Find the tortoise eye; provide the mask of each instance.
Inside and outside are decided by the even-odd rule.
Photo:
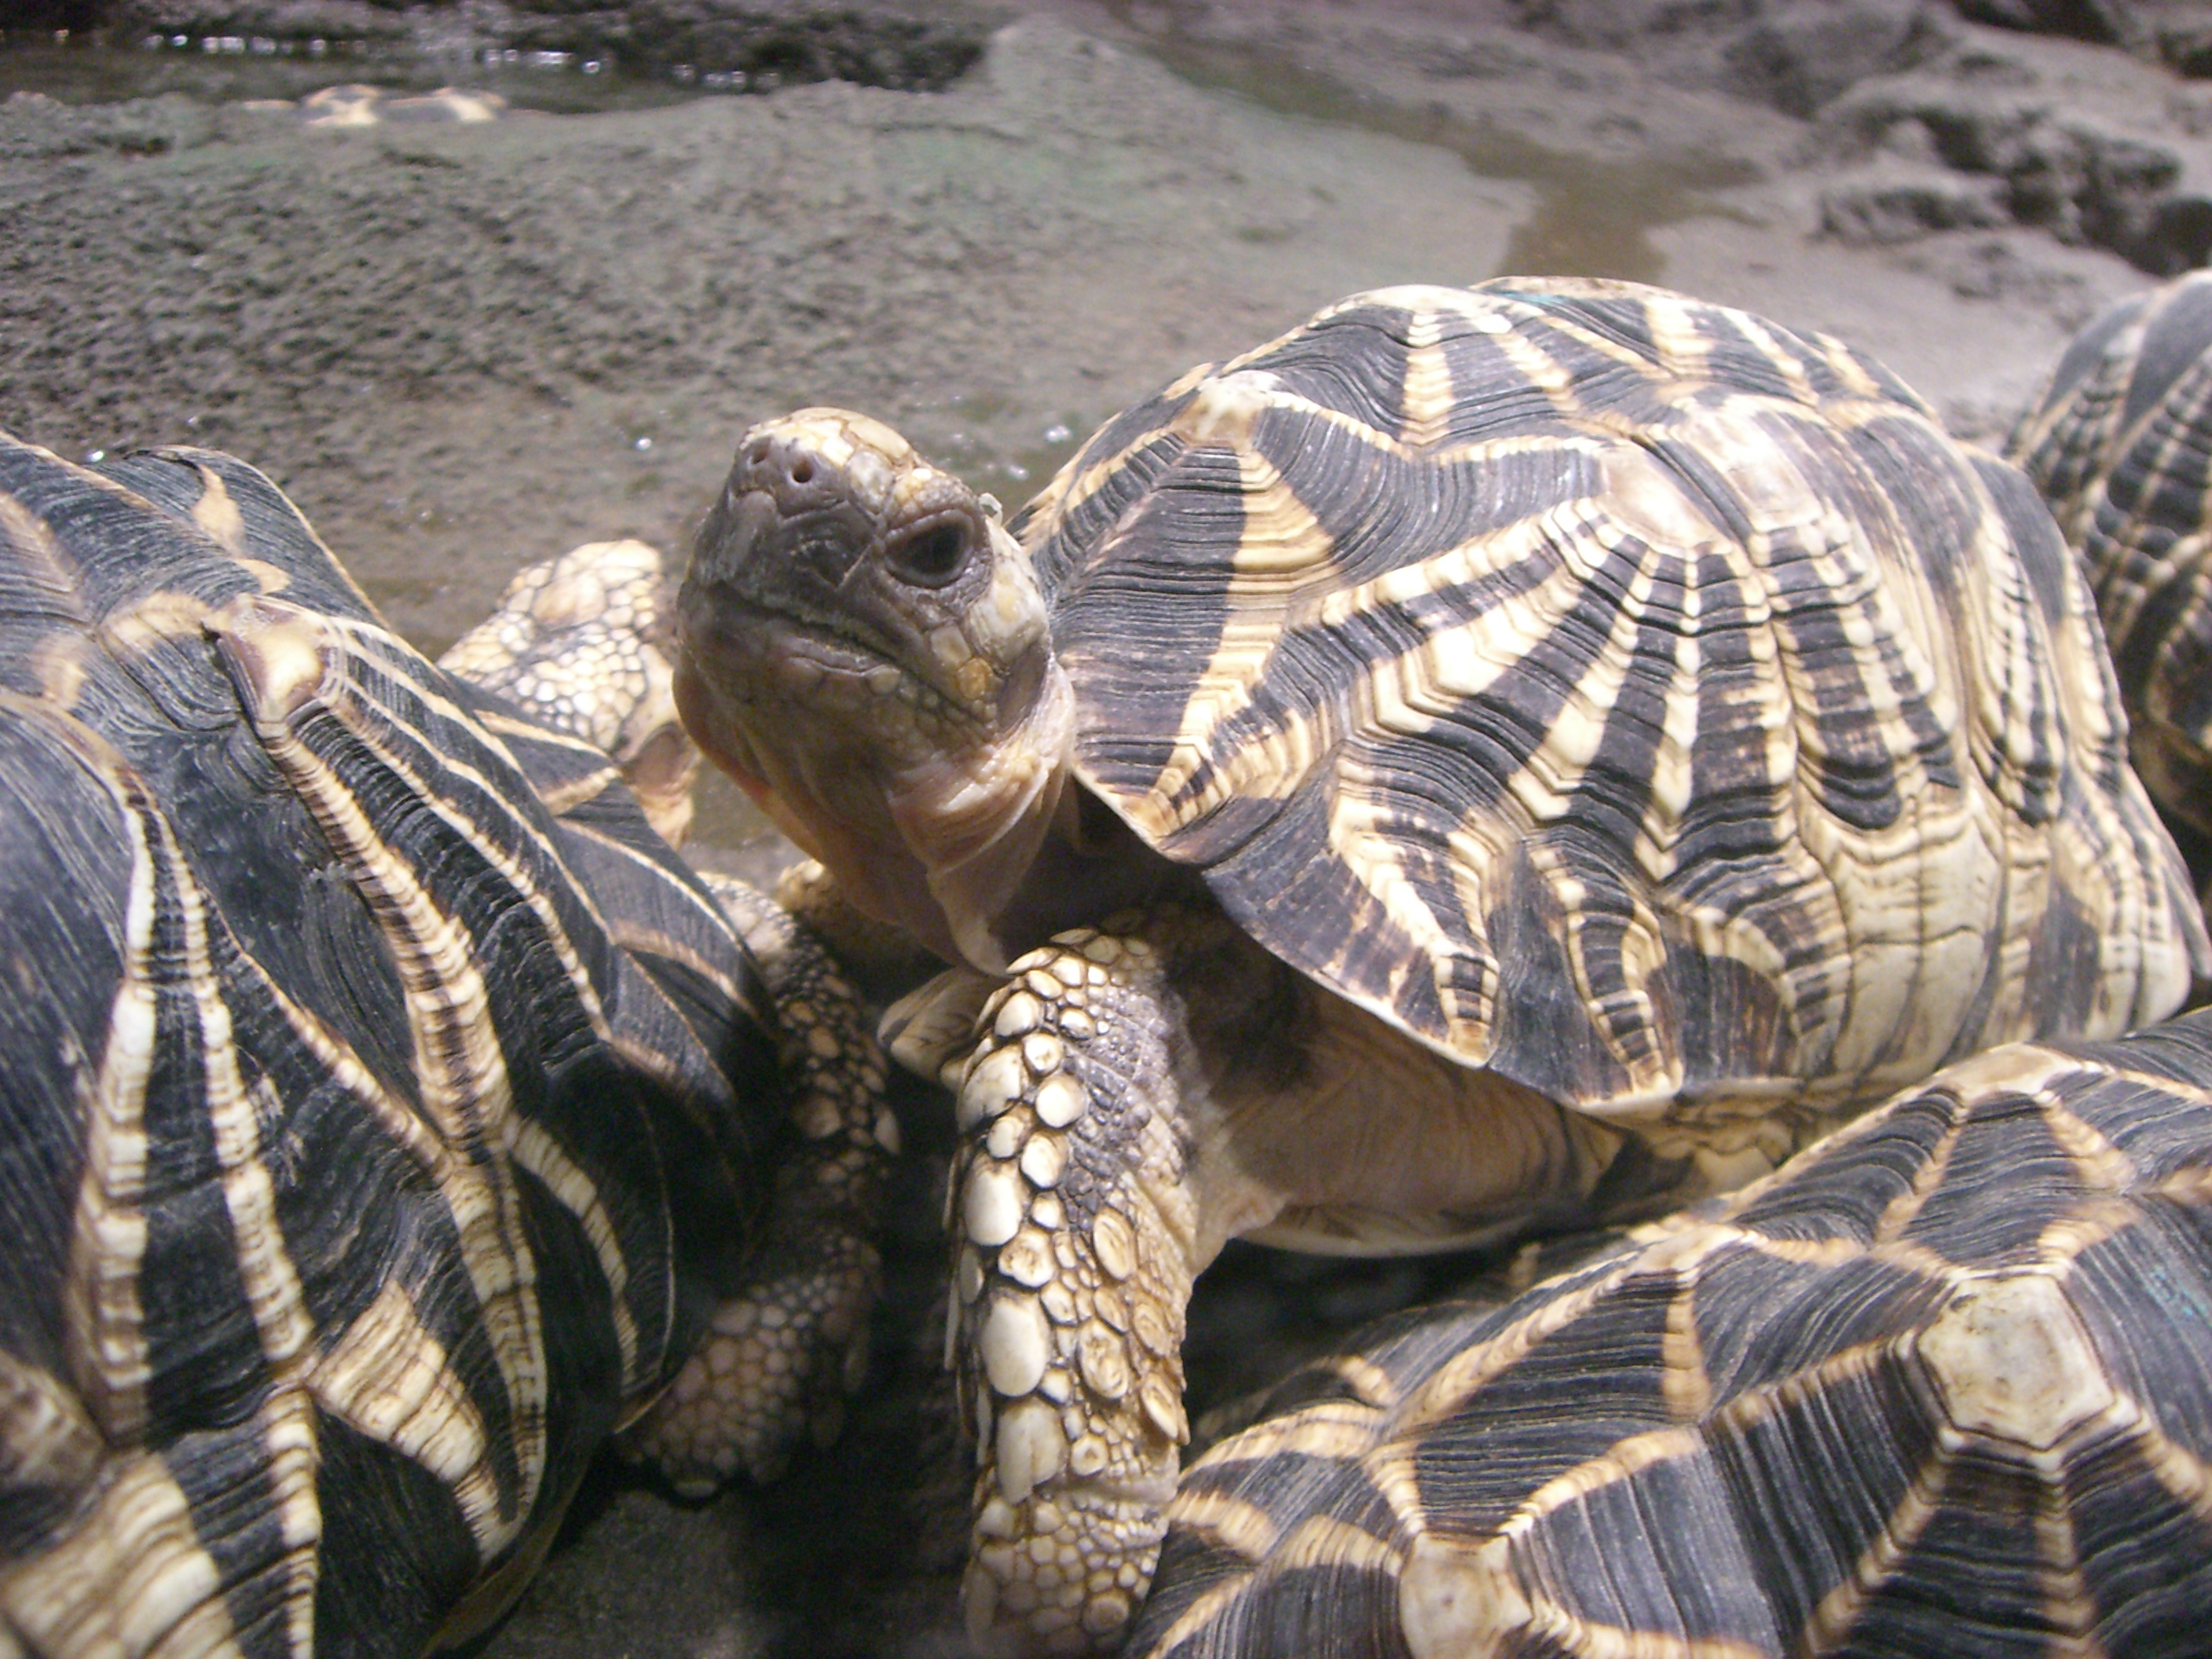
[[[938,525],[900,543],[890,550],[886,560],[895,575],[912,584],[929,588],[944,587],[960,574],[966,562],[966,539],[959,525],[949,523]]]

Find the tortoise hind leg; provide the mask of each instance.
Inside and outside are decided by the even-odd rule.
[[[955,1293],[950,1310],[963,1413],[978,1442],[974,1547],[963,1593],[971,1638],[986,1649],[1078,1652],[1113,1644],[1150,1581],[1187,1436],[1180,1353],[1185,1311],[1201,1250],[1175,1062],[1182,1035],[1179,1001],[1168,991],[1158,952],[1143,940],[1079,930],[1014,963],[1012,981],[983,1006],[981,1042],[959,1090],[962,1146],[954,1170]]]
[[[876,1241],[890,1158],[897,1152],[896,1122],[884,1102],[885,1064],[857,998],[813,933],[741,882],[704,877],[760,963],[777,1007],[785,1077],[792,1080],[791,1120],[801,1146],[781,1164],[765,1226],[750,1255],[753,1275],[717,1308],[707,1335],[666,1392],[630,1434],[629,1449],[660,1467],[681,1492],[702,1496],[742,1467],[757,1481],[774,1478],[804,1437],[826,1443],[842,1426],[844,1397],[859,1390],[868,1367],[868,1318],[879,1287],[881,1263]]]

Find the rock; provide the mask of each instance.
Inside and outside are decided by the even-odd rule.
[[[1930,179],[1850,179],[1822,191],[1822,226],[1841,240],[1881,243],[1955,225],[1987,225],[1981,213],[1997,204],[2011,222],[2045,229],[2061,241],[2107,248],[2153,274],[2170,274],[2201,262],[2212,239],[2212,203],[2183,189],[2183,159],[2173,149],[2064,110],[2038,92],[2005,84],[1978,85],[1933,72],[1889,77],[1858,86],[1822,113],[1821,128],[1842,155],[1926,155],[1954,173],[1984,181],[1940,187]]]
[[[2161,5],[2154,0],[2136,0],[2138,22],[2148,37],[2149,52],[2179,74],[2192,78],[2212,78],[2212,6],[2204,0],[2173,0]]]
[[[427,59],[480,58],[488,52],[561,52],[649,74],[728,77],[716,83],[750,88],[836,80],[903,89],[939,90],[980,60],[991,29],[1004,20],[1003,10],[954,0],[635,0],[610,5],[606,0],[109,0],[100,21],[119,38],[147,33],[286,44],[319,41]]]
[[[1904,243],[1935,232],[1967,228],[1996,228],[2013,222],[2002,180],[1964,175],[1939,167],[1887,162],[1864,170],[1823,190],[1819,198],[1822,234],[1850,246],[1887,246]]]
[[[1721,49],[1730,88],[1796,116],[1810,117],[1843,92],[1868,76],[1895,72],[1933,56],[1948,38],[1944,17],[1916,0],[1792,0],[1740,28]]]
[[[317,39],[392,46],[406,42],[417,20],[370,0],[117,0],[107,8],[103,21],[120,34],[150,33],[182,34],[197,39],[236,37],[301,41]]]
[[[1971,21],[2022,32],[2051,34],[2106,45],[2129,45],[2141,38],[2143,31],[2129,7],[2116,0],[1954,0],[1959,14]]]
[[[990,20],[980,11],[958,6],[807,3],[805,0],[632,0],[626,5],[592,5],[568,0],[524,0],[507,35],[524,49],[562,51],[618,62],[633,68],[743,76],[749,85],[838,80],[901,89],[939,90],[981,60]]]
[[[1636,55],[1672,79],[1753,98],[1793,115],[1807,118],[1863,77],[1899,71],[1933,56],[1949,39],[1948,14],[1918,0],[1508,0],[1522,25],[1566,45]]]

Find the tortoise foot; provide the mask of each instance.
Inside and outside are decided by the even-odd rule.
[[[1155,1567],[1187,1428],[1179,1350],[1192,1278],[1194,1205],[1187,1189],[1156,954],[1145,942],[1074,933],[1015,963],[1012,980],[983,1006],[981,1042],[959,1091],[963,1152],[955,1172],[956,1256],[951,1338],[978,1458],[973,1553],[963,1593],[971,1635],[981,1648],[1004,1652],[1083,1652],[1115,1644]]]
[[[880,1279],[878,1253],[861,1238],[825,1240],[806,1266],[748,1286],[718,1307],[707,1336],[629,1438],[630,1450],[659,1468],[684,1496],[702,1497],[741,1470],[757,1482],[776,1479],[801,1443],[829,1443],[842,1428],[845,1400],[865,1383],[869,1361],[868,1317]]]
[[[780,1170],[773,1200],[745,1273],[717,1309],[705,1337],[629,1439],[630,1450],[660,1467],[682,1492],[702,1496],[742,1468],[757,1481],[775,1478],[803,1441],[828,1442],[842,1426],[845,1400],[864,1383],[868,1366],[868,1319],[880,1286],[880,1255],[874,1243],[884,1182],[898,1146],[898,1126],[885,1101],[884,1062],[858,999],[816,933],[752,890],[728,878],[706,877],[706,883],[753,953],[775,1003],[784,1073],[791,1083],[787,1119],[799,1143]]]

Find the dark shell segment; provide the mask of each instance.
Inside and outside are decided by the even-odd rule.
[[[1190,1659],[1248,1652],[1253,1634],[1297,1619],[1305,1650],[1342,1656],[1647,1651],[1717,1659],[1821,1652],[2187,1655],[2200,1651],[2212,1573],[2212,1010],[2114,1042],[2005,1047],[1949,1069],[1809,1152],[1751,1192],[1636,1235],[1639,1242],[1499,1304],[1464,1304],[1405,1315],[1284,1384],[1259,1422],[1212,1449],[1184,1475],[1152,1599],[1139,1614],[1127,1652]],[[1341,1620],[1306,1595],[1319,1573],[1344,1581]],[[2011,1202],[2024,1168],[2031,1200]]]
[[[1295,965],[1440,1048],[1589,1109],[1698,1115],[1730,1094],[1838,1111],[1995,1042],[2036,1035],[2107,1035],[2172,1010],[2207,950],[2174,854],[2124,762],[2114,690],[2086,588],[2018,477],[1954,445],[1894,376],[1837,343],[1631,284],[1513,282],[1355,296],[1252,354],[1190,374],[1103,428],[1020,520],[1078,700],[1078,770],[1147,841],[1204,873],[1229,913]]]

